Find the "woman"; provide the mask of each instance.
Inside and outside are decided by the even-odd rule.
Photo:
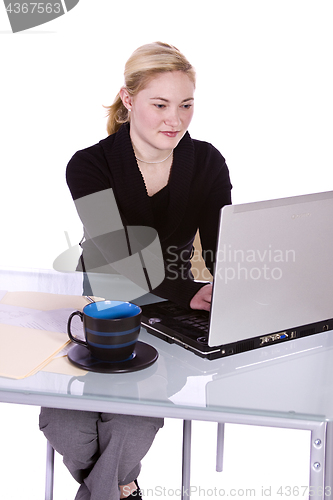
[[[211,298],[211,284],[194,283],[190,271],[190,260],[195,234],[199,228],[204,257],[209,271],[213,271],[219,212],[224,205],[231,203],[229,173],[223,157],[211,144],[191,139],[187,131],[193,115],[195,80],[195,72],[187,60],[175,47],[158,42],[141,47],[134,52],[125,66],[125,82],[109,112],[107,129],[110,136],[95,145],[75,154],[67,166],[67,182],[74,200],[112,188],[123,224],[153,227],[158,231],[165,265],[165,279],[153,292],[186,307],[209,310]],[[56,450],[63,454],[65,463],[74,477],[82,483],[75,500],[111,500],[119,498],[139,498],[136,479],[140,469],[140,461],[148,450],[157,431],[164,423],[160,419],[88,412],[77,412],[65,410],[41,409],[40,427]],[[87,241],[83,244],[83,262],[95,258],[107,243],[107,239],[101,242]],[[90,289],[85,282],[85,294]]]

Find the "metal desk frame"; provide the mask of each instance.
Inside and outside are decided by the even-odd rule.
[[[333,487],[333,422],[319,421],[246,414],[226,413],[217,411],[207,412],[207,410],[180,408],[168,408],[160,406],[134,405],[120,402],[72,399],[60,396],[55,398],[44,394],[42,404],[46,406],[89,411],[100,411],[171,418],[178,418],[183,420],[182,481],[182,500],[190,500],[191,434],[191,426],[192,420],[206,420],[220,423],[217,442],[217,470],[222,470],[223,428],[225,423],[252,425],[305,430],[311,431],[309,484],[310,498],[314,500],[322,500],[331,499]],[[54,452],[51,445],[47,442],[45,500],[53,500],[54,464]],[[36,394],[18,394],[0,391],[0,401],[10,403],[36,405],[41,405],[41,398]]]

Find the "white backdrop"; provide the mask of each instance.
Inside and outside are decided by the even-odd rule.
[[[189,130],[193,137],[212,142],[226,158],[234,187],[233,200],[238,203],[328,190],[332,190],[333,84],[332,58],[333,40],[333,2],[329,0],[171,0],[164,2],[145,0],[80,0],[79,4],[67,14],[47,24],[25,32],[12,34],[2,1],[0,7],[0,45],[1,61],[0,98],[1,168],[0,201],[1,266],[52,268],[53,259],[68,247],[64,232],[68,232],[73,245],[81,238],[81,229],[64,178],[67,162],[75,151],[93,144],[106,136],[104,105],[110,104],[121,86],[124,63],[135,48],[156,39],[174,44],[187,56],[197,70],[198,78],[194,119]],[[295,468],[307,460],[302,446],[308,445],[308,436],[299,444],[297,432],[268,433],[263,429],[251,439],[251,433],[229,429],[226,446],[235,457],[228,463],[229,475],[218,476],[221,485],[251,487],[254,483],[258,489],[274,480],[287,485],[300,485],[307,481],[307,474],[297,475]],[[36,482],[34,473],[43,478],[43,458],[40,452],[45,443],[36,428],[37,409],[21,409],[20,414],[8,405],[0,405],[5,424],[1,424],[2,463],[2,489],[0,496],[6,500],[21,498],[42,498],[42,481]],[[143,486],[147,488],[155,484],[178,485],[179,435],[167,434],[168,426],[155,444],[142,476]],[[207,453],[196,454],[195,473],[214,480],[206,474]],[[72,499],[74,494],[58,476],[56,500]],[[20,450],[11,438],[19,426],[22,433]],[[288,465],[280,458],[285,449],[292,462]],[[27,470],[27,476],[17,482],[17,471]],[[29,461],[32,449],[38,454],[39,462]]]
[[[122,2],[109,0],[80,0],[79,4],[65,15],[49,23],[28,31],[12,34],[4,7],[0,9],[1,79],[0,110],[1,143],[0,230],[2,239],[0,263],[9,266],[52,268],[53,259],[68,247],[64,231],[68,231],[72,245],[81,238],[81,229],[64,178],[67,163],[75,151],[93,144],[106,136],[104,105],[111,104],[123,81],[124,63],[135,48],[144,43],[157,40],[169,42],[180,48],[196,68],[198,77],[194,118],[189,130],[193,137],[212,142],[226,158],[234,187],[233,202],[239,203],[332,189],[333,85],[332,57],[333,39],[333,1],[282,0],[278,2],[267,0],[190,0],[171,0],[165,3],[147,0]]]

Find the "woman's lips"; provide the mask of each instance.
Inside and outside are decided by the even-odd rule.
[[[167,135],[165,136],[173,138],[177,136],[179,132],[177,131],[174,132],[170,131],[162,131],[162,134]]]

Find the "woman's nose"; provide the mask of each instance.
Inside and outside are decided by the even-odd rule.
[[[176,109],[174,110],[170,109],[168,114],[165,118],[165,124],[173,127],[177,127],[180,123],[181,121],[179,115],[178,108],[176,111]]]

